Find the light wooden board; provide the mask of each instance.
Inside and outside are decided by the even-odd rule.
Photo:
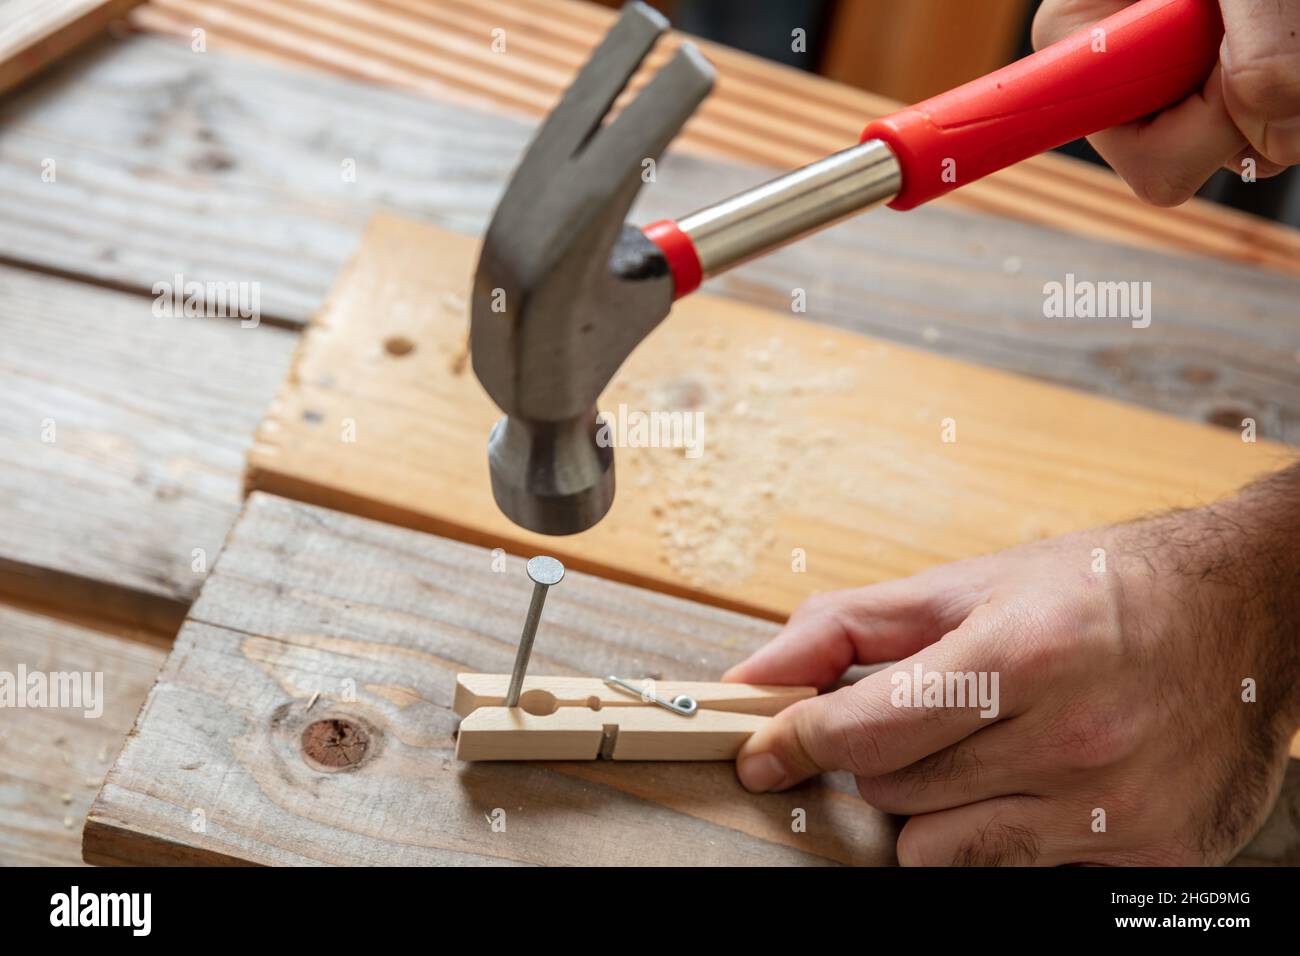
[[[258,280],[264,319],[299,325],[317,310],[375,210],[389,207],[466,234],[479,234],[531,131],[525,122],[288,64],[190,51],[189,46],[155,36],[106,39],[0,105],[0,260],[148,294],[154,282],[180,271],[189,279]],[[807,295],[807,318],[1203,420],[1258,419],[1263,434],[1300,443],[1300,376],[1294,322],[1300,279],[1213,261],[1170,257],[984,215],[927,207],[904,215],[876,210],[709,283],[709,291],[778,310],[789,310],[793,289]],[[1139,335],[1116,321],[1051,322],[1042,317],[1042,286],[1072,273],[1100,280],[1149,280],[1159,292],[1153,324]],[[632,217],[638,223],[673,215],[764,179],[771,171],[677,153],[665,158]],[[44,158],[57,161],[56,183],[41,181]],[[356,182],[343,182],[340,164],[356,159]]]
[[[538,116],[547,111],[618,14],[578,0],[295,0],[155,0],[132,16],[135,23],[191,41],[195,27],[203,28],[208,48],[257,53],[436,96]],[[989,212],[1150,249],[1200,253],[1300,274],[1300,238],[1293,230],[1199,200],[1177,210],[1154,209],[1134,199],[1127,186],[1107,171],[1060,155],[1036,158],[952,194],[941,203]],[[797,167],[852,144],[868,121],[897,107],[893,101],[706,42],[702,49],[719,69],[719,86],[680,139],[684,147],[697,153],[785,168]],[[655,51],[634,87],[646,81],[647,71],[663,64],[683,37],[675,34]],[[494,31],[504,31],[505,52],[493,52]],[[810,60],[824,54],[813,48]]]
[[[608,413],[690,411],[703,414],[703,446],[694,460],[677,448],[616,449],[616,503],[601,525],[580,535],[552,539],[521,531],[501,516],[491,499],[484,442],[497,413],[467,366],[465,289],[476,257],[475,243],[416,223],[381,216],[374,224],[317,322],[305,333],[289,379],[249,453],[248,486],[494,547],[552,553],[577,568],[781,620],[810,593],[891,578],[1018,543],[1220,496],[1291,459],[1293,453],[1269,442],[1243,443],[1239,434],[1188,423],[703,295],[689,296],[634,354],[601,400]],[[385,347],[390,338],[405,338],[415,349],[399,357]],[[954,422],[956,442],[943,441],[948,419]]]
[[[84,708],[27,708],[0,710],[0,866],[29,865],[75,865],[81,863],[81,831],[87,812],[167,654],[149,634],[57,619],[27,607],[0,604],[0,670],[14,675],[22,664],[29,672],[102,673],[103,707],[99,717],[86,717]]]
[[[109,23],[139,4],[142,0],[0,0],[0,94],[4,93],[106,28]]]
[[[274,327],[244,328],[234,319],[158,317],[150,299],[0,266],[0,491],[0,591],[173,632],[215,558],[239,505],[242,458],[256,424],[282,379],[297,336]]]
[[[510,556],[500,574],[485,550],[263,495],[251,496],[86,823],[85,859],[98,863],[216,862],[382,864],[767,864],[892,861],[895,823],[861,803],[851,779],[837,775],[780,795],[753,796],[741,789],[730,764],[464,764],[453,759],[457,671],[508,671],[531,588],[520,559]],[[767,640],[776,629],[767,623],[571,572],[549,597],[530,669],[537,674],[711,678]],[[337,770],[313,761],[333,751],[305,751],[304,730],[320,721],[347,721],[367,735]],[[792,832],[793,810],[806,810],[807,832]],[[203,833],[191,826],[202,810]]]
[[[787,687],[670,680],[631,683],[639,692],[609,686],[601,677],[526,676],[516,707],[505,707],[511,674],[458,674],[453,707],[462,718],[457,737],[456,758],[463,760],[587,760],[599,757],[616,760],[733,760],[743,744],[773,716],[795,702],[817,695],[816,687]],[[677,702],[682,695],[695,701],[695,713],[681,715],[658,705],[654,700]]]
[[[669,701],[680,695],[692,697],[702,709],[748,714],[774,715],[799,700],[816,695],[816,689],[811,687],[769,686],[669,679],[655,681],[644,691]],[[545,715],[560,707],[599,705],[596,709],[640,707],[645,703],[640,696],[609,686],[601,677],[565,677],[539,675],[525,677],[521,690],[520,706],[530,714]],[[479,707],[504,706],[511,674],[458,673],[454,705],[457,713],[463,717]]]

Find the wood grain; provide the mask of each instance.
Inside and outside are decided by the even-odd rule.
[[[256,423],[282,380],[296,335],[274,327],[244,328],[234,319],[157,317],[150,299],[0,266],[0,380],[4,381],[0,420],[0,591],[52,604],[93,609],[96,613],[173,634],[217,553],[239,507],[242,457]]]
[[[908,0],[907,4],[881,0],[839,0],[834,5],[824,55],[818,67],[828,78],[906,102],[917,102],[998,69],[1012,60],[1022,35],[1029,6],[1027,0],[984,0],[977,4],[954,4],[946,0]]]
[[[0,28],[0,95],[4,93],[85,42],[138,4],[142,0],[4,0],[0,5],[0,16],[5,21]]]
[[[837,773],[784,794],[753,796],[740,789],[728,764],[639,765],[622,763],[464,764],[452,757],[456,672],[466,669],[501,671],[509,667],[530,590],[521,558],[509,555],[504,566],[488,551],[260,494],[252,495],[88,817],[84,850],[88,862],[148,864],[626,864],[629,846],[639,864],[893,863],[896,822],[862,805],[850,780]],[[655,678],[710,679],[771,637],[771,624],[571,572],[549,598],[531,669],[534,674],[583,676],[608,671]],[[1273,815],[1237,863],[1300,863],[1300,763],[1292,763]],[[368,743],[344,768],[322,767],[304,752],[303,733],[310,725],[335,721],[365,729]],[[807,832],[794,833],[790,825],[797,808],[806,811]],[[505,832],[492,830],[504,812]],[[200,809],[205,833],[194,829]]]
[[[0,106],[0,259],[142,293],[179,271],[191,279],[259,281],[264,320],[299,325],[318,309],[374,210],[393,207],[455,231],[479,234],[531,130],[525,123],[292,66],[192,52],[173,41],[140,36],[103,42]],[[710,282],[709,291],[786,312],[801,289],[809,319],[1076,387],[1198,420],[1256,419],[1267,436],[1300,442],[1300,367],[1295,358],[1294,308],[1300,280],[1223,263],[1168,257],[987,216],[924,207],[906,215],[878,210]],[[1137,334],[1122,321],[1044,320],[1042,287],[1069,274],[1100,280],[1147,280],[1157,292],[1153,325]],[[765,179],[767,170],[676,155],[665,158],[632,217],[639,223],[670,216]],[[39,171],[46,156],[58,161],[58,183],[43,183]],[[356,159],[357,182],[342,182],[340,163]]]
[[[745,742],[773,718],[760,715],[701,710],[689,719],[656,707],[636,707],[600,712],[584,707],[563,707],[549,715],[535,715],[519,708],[483,707],[462,718],[457,736],[456,757],[463,761],[595,760],[602,757],[617,761],[733,761]]]
[[[202,28],[210,48],[256,53],[443,98],[538,116],[546,112],[615,18],[616,12],[574,0],[378,0],[368,3],[346,0],[155,0],[134,14],[136,24],[190,40],[194,29]],[[955,192],[940,203],[1011,217],[1148,249],[1197,253],[1260,265],[1300,275],[1300,236],[1284,227],[1198,199],[1174,211],[1145,206],[1110,172],[1061,156],[1038,157]],[[695,153],[783,168],[798,167],[855,142],[865,123],[897,107],[893,101],[710,43],[699,44],[719,69],[719,85],[680,139],[682,147]],[[675,34],[652,54],[633,89],[644,83],[648,72],[663,64],[683,38]],[[504,31],[506,51],[492,52],[493,31]]]
[[[5,709],[0,717],[0,866],[76,865],[81,863],[81,831],[87,812],[166,656],[166,650],[151,643],[151,635],[57,618],[28,607],[0,603],[0,671],[15,675],[20,664],[32,672],[102,672],[103,706],[100,717],[85,717],[85,709],[57,708]]]
[[[455,676],[459,672],[508,670],[530,587],[520,559],[510,556],[501,574],[486,550],[258,494],[251,496],[86,823],[85,859],[96,863],[223,862],[427,865],[463,863],[626,864],[629,846],[643,864],[881,863],[893,860],[894,823],[861,803],[851,781],[836,775],[786,794],[755,796],[742,791],[728,764],[463,764],[453,758]],[[531,668],[536,674],[713,677],[772,636],[771,624],[571,572],[549,597]],[[324,768],[303,751],[303,730],[324,720],[363,727],[368,742],[343,769]],[[807,831],[792,833],[792,810],[807,811]],[[206,832],[194,832],[195,810],[202,810]],[[505,832],[492,828],[504,812]]]
[[[574,567],[782,621],[810,593],[912,574],[927,567],[1039,538],[1215,498],[1288,461],[1292,453],[1270,442],[1244,443],[1238,436],[706,296],[687,297],[624,366],[601,401],[605,412],[700,412],[703,416],[701,455],[691,459],[679,448],[617,448],[618,498],[606,519],[589,532],[557,539],[534,535],[509,524],[490,498],[485,441],[498,414],[467,367],[465,297],[476,244],[420,224],[382,216],[374,224],[322,315],[305,333],[290,376],[249,453],[247,486],[485,545],[552,553]],[[385,345],[394,338],[416,346],[397,355]],[[957,441],[944,441],[945,421],[953,421]]]

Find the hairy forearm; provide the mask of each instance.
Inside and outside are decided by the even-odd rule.
[[[1300,466],[1299,462],[1251,484],[1233,496],[1205,507],[1174,512],[1121,530],[1120,540],[1135,546],[1132,555],[1170,583],[1171,599],[1189,605],[1195,612],[1190,615],[1209,643],[1202,663],[1208,667],[1240,666],[1250,672],[1228,677],[1256,680],[1260,705],[1279,735],[1291,736],[1300,725]]]
[[[1246,614],[1257,610],[1263,619],[1263,640],[1277,670],[1267,678],[1277,689],[1281,719],[1289,736],[1300,724],[1300,463],[1251,484],[1226,506],[1239,531],[1229,539],[1237,542],[1245,569],[1237,576],[1236,589]],[[1211,509],[1222,518],[1222,509]]]

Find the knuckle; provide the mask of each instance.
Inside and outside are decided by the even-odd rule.
[[[860,696],[847,689],[832,696],[828,717],[823,749],[839,755],[839,759],[828,757],[831,762],[840,764],[839,769],[845,769],[861,776],[875,776],[883,771],[881,747],[875,731],[879,722],[871,704]]]
[[[887,812],[896,812],[889,808],[888,804],[892,804],[896,795],[897,785],[885,777],[872,777],[858,776],[856,780],[858,793],[865,802],[874,808]]]
[[[1136,736],[1129,723],[1120,717],[1118,709],[1096,708],[1064,717],[1050,735],[1058,759],[1067,771],[1093,771],[1114,765],[1132,754],[1136,748]]]
[[[811,595],[804,599],[795,609],[791,616],[790,621],[802,621],[814,618],[824,618],[838,623],[840,612],[841,604],[836,592],[820,592]]]
[[[954,856],[954,864],[961,866],[1010,866],[1031,864],[1039,858],[1041,850],[1040,840],[1033,830],[1028,827],[1010,823],[992,822],[971,835],[961,846]]]
[[[886,814],[905,815],[915,812],[914,789],[907,786],[891,774],[874,777],[857,777],[857,791],[865,803]]]
[[[1186,202],[1195,195],[1201,184],[1191,182],[1163,164],[1157,167],[1144,169],[1140,172],[1131,174],[1127,181],[1139,199],[1150,205],[1165,208],[1176,207]]]
[[[1236,107],[1264,122],[1291,118],[1300,113],[1300,68],[1295,54],[1277,54],[1249,57],[1239,64],[1234,63],[1226,72],[1225,81]]]
[[[817,592],[806,597],[797,607],[796,613],[822,613],[832,609],[838,604],[835,592]]]
[[[1045,678],[1055,674],[1062,658],[1059,626],[1052,618],[1051,613],[1040,606],[1022,605],[1007,610],[1007,619],[997,646],[988,648],[992,659],[1002,661],[1005,667],[1027,678]]]
[[[1066,27],[1060,15],[1060,4],[1051,0],[1046,1],[1039,8],[1033,20],[1031,32],[1031,42],[1034,50],[1040,50],[1056,41],[1066,34]]]

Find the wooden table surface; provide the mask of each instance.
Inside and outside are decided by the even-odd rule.
[[[175,39],[124,34],[106,38],[0,100],[0,412],[0,586],[5,596],[0,668],[103,670],[109,703],[99,724],[31,710],[8,715],[0,732],[0,862],[77,861],[84,808],[108,765],[240,508],[239,477],[253,428],[278,388],[302,323],[315,311],[373,212],[390,208],[466,234],[479,232],[530,128],[520,113],[486,113],[448,99],[249,52],[214,35],[213,49],[201,54]],[[1024,196],[1029,213],[1014,220],[970,212],[958,204],[846,227],[785,251],[768,265],[740,270],[713,290],[749,303],[788,306],[792,278],[819,266],[811,318],[1205,421],[1257,417],[1263,437],[1300,441],[1300,357],[1293,315],[1274,303],[1297,300],[1300,282],[1285,269],[1295,236],[1231,215],[1227,238],[1194,240],[1220,259],[1165,254],[1194,220],[1132,219],[1107,179],[1106,241],[1048,228],[1042,193],[1075,198],[1080,221],[1097,209],[1092,186],[1058,180]],[[1032,317],[1029,298],[1008,315],[1006,288],[1032,289],[1077,261],[1089,269],[1115,269],[1134,258],[1183,282],[1175,304],[1140,343],[1103,324],[1065,328]],[[788,157],[749,155],[742,164],[705,148],[669,157],[637,216],[668,214],[765,175],[753,162]],[[251,330],[229,320],[154,316],[152,286],[180,272],[188,279],[235,278],[260,282],[264,321]],[[560,29],[552,69],[537,80],[554,87],[598,24],[584,13],[583,32]],[[1295,859],[1290,834],[1278,823],[1251,848],[1252,860]],[[1266,270],[1222,259],[1246,235]],[[141,9],[161,26],[185,21],[171,1]],[[1235,291],[1224,316],[1203,307],[1226,287]],[[1011,192],[999,186],[975,204],[1012,204]],[[355,182],[339,176],[345,159],[355,160]],[[1133,251],[1144,230],[1160,237]],[[763,69],[728,53],[743,70]]]

